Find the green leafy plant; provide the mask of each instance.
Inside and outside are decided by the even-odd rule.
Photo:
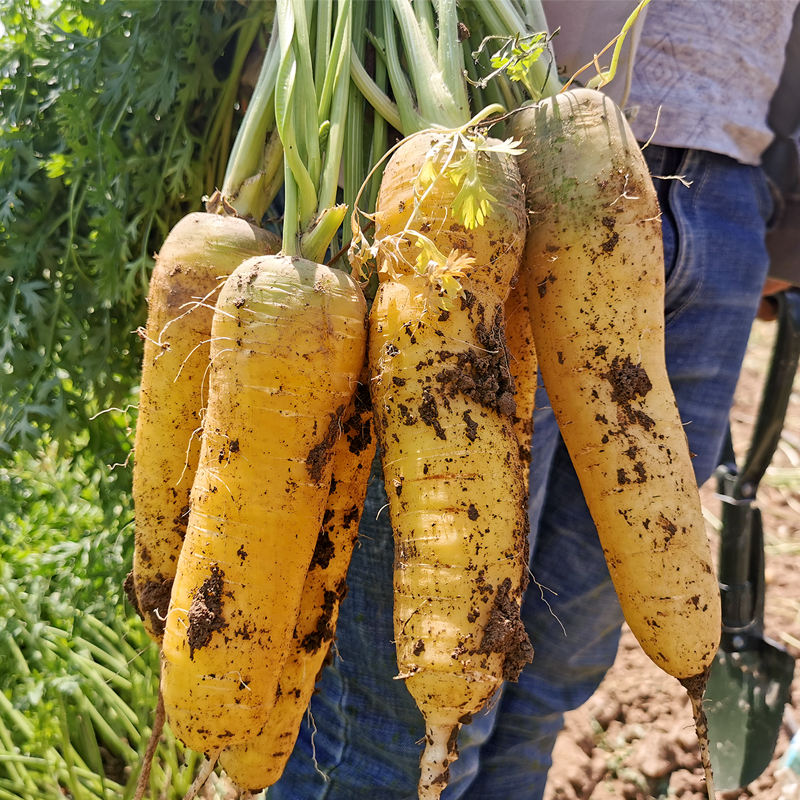
[[[274,10],[274,2],[160,2],[137,0],[43,4],[36,0],[15,0],[0,11],[0,402],[0,798],[132,798],[156,709],[158,656],[121,590],[130,565],[133,540],[129,465],[105,466],[129,456],[141,354],[137,327],[143,320],[152,259],[170,228],[222,183],[230,146],[241,117],[238,101],[248,56],[258,52]],[[160,738],[149,780],[157,797],[181,798],[193,780],[200,757],[185,750],[167,731]]]
[[[76,431],[91,430],[95,453],[125,440],[114,418],[104,415],[89,423],[94,413],[124,403],[137,379],[142,349],[134,331],[144,318],[144,303],[153,257],[171,226],[221,183],[232,137],[241,115],[235,105],[247,54],[257,45],[273,12],[274,3],[197,2],[185,3],[121,0],[92,3],[69,0],[46,9],[38,0],[15,0],[0,10],[5,35],[0,39],[0,425],[0,452],[38,444],[45,432],[64,443]]]
[[[69,460],[58,457],[53,446],[39,459],[22,452],[0,470],[0,688],[0,797],[41,799],[61,797],[64,789],[77,798],[129,796],[140,765],[156,702],[158,656],[122,596],[122,583],[130,556],[128,494],[118,491],[118,474],[98,466],[89,453]],[[188,786],[194,771],[195,756],[185,756],[170,736],[160,746],[154,774],[179,797],[181,781]],[[176,779],[163,781],[166,769],[175,773]]]

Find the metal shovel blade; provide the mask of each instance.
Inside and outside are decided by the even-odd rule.
[[[777,741],[785,706],[790,694],[795,664],[794,658],[782,648],[766,639],[758,637],[750,640],[751,649],[733,649],[729,652],[720,648],[712,666],[703,704],[708,717],[711,756],[716,788],[720,791],[732,791],[748,785],[758,778],[771,762]]]

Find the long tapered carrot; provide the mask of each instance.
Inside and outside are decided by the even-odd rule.
[[[345,274],[297,257],[273,256],[246,260],[226,282],[213,318],[209,397],[200,462],[193,488],[189,524],[173,587],[162,651],[162,683],[166,712],[172,730],[191,748],[203,753],[255,737],[272,708],[329,491],[333,448],[363,365],[365,303],[359,287]]]

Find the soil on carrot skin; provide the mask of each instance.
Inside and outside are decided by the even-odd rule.
[[[149,615],[153,629],[159,635],[163,635],[173,582],[173,578],[159,581],[148,581],[141,590],[140,599],[142,610]]]
[[[366,450],[371,445],[373,441],[371,429],[371,417],[367,416],[365,419],[363,415],[356,420],[349,420],[344,422],[342,434],[348,437],[349,444],[348,449],[354,455],[359,455]],[[363,407],[371,409],[371,405]]]
[[[214,632],[224,629],[228,624],[223,615],[224,572],[214,565],[209,577],[201,584],[192,601],[188,614],[188,621],[187,638],[190,649],[190,657],[193,657],[195,650],[199,649],[208,644]]]
[[[643,367],[632,362],[629,355],[623,360],[615,356],[607,371],[601,375],[610,383],[612,388],[611,400],[616,403],[627,419],[630,424],[638,423],[647,430],[651,429],[655,423],[649,416],[640,410],[632,408],[631,403],[638,398],[644,398],[653,387],[649,377]]]
[[[332,416],[323,439],[310,450],[306,463],[308,472],[312,481],[318,483],[321,479],[325,469],[332,455],[333,448],[340,433],[342,416],[344,412],[344,406],[340,406]]]
[[[143,619],[143,616],[135,590],[133,571],[131,570],[126,576],[123,585],[123,589],[129,602],[139,617]]]
[[[521,618],[518,604],[511,596],[511,580],[507,577],[498,587],[489,619],[485,627],[478,653],[485,654],[495,652],[504,654],[503,679],[516,682],[524,666],[532,660],[534,652]]]
[[[665,675],[644,654],[630,631],[625,627],[615,664],[593,697],[582,706],[566,715],[565,727],[557,742],[544,800],[703,800],[703,775],[690,704],[685,690],[676,680]],[[763,512],[766,538],[766,636],[800,659],[800,601],[796,595],[800,577],[800,379],[796,381],[786,420],[783,443],[758,491],[758,503]],[[736,395],[732,418],[734,445],[740,461],[745,458],[760,400],[764,370],[769,361],[774,323],[756,322]],[[780,785],[775,773],[791,736],[787,724],[783,724],[771,765],[754,783],[740,790],[718,794],[718,800],[780,800]],[[718,539],[714,519],[719,519],[720,501],[715,497],[716,487],[712,478],[701,490],[715,557]],[[788,710],[795,721],[800,723],[800,671],[798,667]],[[783,476],[790,471],[796,476],[791,486]]]
[[[335,591],[325,589],[322,611],[318,619],[315,629],[304,637],[300,646],[308,653],[315,653],[325,642],[333,641],[334,633],[332,622],[333,616],[342,600],[347,595],[347,586],[343,579],[337,586]]]
[[[309,567],[309,572],[318,567],[325,570],[335,555],[335,546],[326,528],[333,514],[331,510],[326,510],[323,519],[323,526],[319,532],[313,555]]]
[[[454,353],[444,350],[438,352],[438,361],[444,364],[455,356],[455,365],[449,365],[435,376],[445,399],[455,397],[458,392],[473,399],[481,405],[505,416],[513,416],[516,411],[514,380],[508,367],[511,359],[506,346],[502,305],[497,310],[491,326],[487,326],[482,320],[476,324],[476,337],[481,348]],[[483,307],[479,305],[478,314],[483,317]]]

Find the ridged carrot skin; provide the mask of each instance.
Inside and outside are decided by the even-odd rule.
[[[190,492],[200,452],[200,431],[205,400],[202,391],[210,353],[210,336],[213,308],[222,283],[246,258],[278,252],[281,240],[239,218],[198,212],[187,215],[172,229],[157,256],[150,283],[148,319],[144,337],[143,369],[134,447],[133,494],[135,509],[135,542],[133,568],[127,586],[149,635],[156,641],[161,641],[174,576],[188,521]]]
[[[358,534],[358,529],[376,447],[372,429],[372,407],[366,385],[361,384],[343,421],[342,432],[334,448],[331,487],[319,535],[303,589],[300,610],[291,643],[291,648],[280,678],[277,701],[267,721],[255,738],[247,742],[226,748],[220,756],[220,763],[231,780],[239,787],[254,792],[274,784],[280,777],[291,754],[317,680],[329,659],[341,603],[347,592],[346,575]]]
[[[526,190],[530,224],[526,253],[534,337],[544,383],[592,513],[626,620],[649,657],[669,674],[684,680],[703,674],[712,662],[720,638],[720,600],[687,441],[666,370],[664,347],[664,269],[659,206],[644,157],[621,111],[601,93],[580,88],[546,100],[515,115],[509,129],[527,151],[518,159]]]
[[[456,734],[487,701],[505,678],[514,680],[533,653],[518,612],[526,577],[528,526],[525,489],[512,418],[515,409],[505,341],[503,304],[520,259],[524,237],[523,196],[514,159],[495,153],[480,163],[481,177],[497,202],[487,225],[470,232],[453,219],[450,211],[456,189],[448,179],[438,179],[409,224],[433,240],[444,255],[454,249],[476,258],[476,268],[462,281],[463,295],[448,312],[430,303],[427,280],[411,268],[417,251],[415,236],[403,232],[414,208],[413,183],[437,134],[424,133],[407,139],[387,164],[377,204],[376,242],[380,243],[379,260],[395,268],[396,276],[381,283],[370,314],[369,360],[374,408],[395,543],[394,622],[399,671],[426,720],[426,746],[421,762],[420,798],[437,798],[448,780],[448,764],[457,758]]]
[[[200,460],[192,492],[189,524],[174,583],[162,648],[162,689],[168,721],[174,733],[190,748],[203,753],[253,738],[264,724],[273,706],[330,488],[333,448],[364,363],[366,305],[360,289],[346,274],[299,258],[272,256],[247,260],[231,275],[220,294],[213,320],[209,394]]]

